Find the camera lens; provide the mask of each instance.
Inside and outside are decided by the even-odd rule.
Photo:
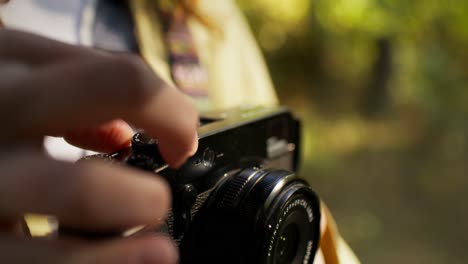
[[[299,243],[299,230],[297,224],[288,224],[281,232],[278,239],[277,249],[274,251],[278,253],[277,260],[277,264],[284,264],[291,263],[296,256]]]
[[[290,171],[251,168],[239,171],[224,182],[213,192],[207,203],[207,207],[198,214],[191,229],[187,233],[181,248],[184,263],[199,263],[203,262],[218,263],[248,263],[287,264],[312,263],[317,249],[320,232],[320,206],[318,197],[306,182],[297,178]]]
[[[308,263],[312,263],[318,245],[319,233],[319,207],[318,202],[312,194],[310,189],[303,182],[296,180],[292,181],[275,194],[276,198],[265,218],[267,227],[266,238],[267,247],[265,254],[264,263],[275,264]]]
[[[270,245],[267,252],[267,263],[281,264],[300,263],[309,263],[313,258],[318,242],[319,226],[316,225],[319,219],[315,219],[313,205],[305,193],[300,193],[297,183],[284,190],[283,195],[288,197],[288,193],[292,195],[282,201],[280,193],[279,197],[278,206],[273,208],[272,214],[276,216],[270,218],[270,230],[267,240]]]

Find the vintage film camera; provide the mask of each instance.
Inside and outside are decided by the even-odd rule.
[[[306,182],[295,175],[299,158],[299,142],[300,130],[299,123],[286,108],[265,108],[259,107],[240,109],[204,115],[200,120],[198,152],[179,169],[172,169],[167,167],[158,152],[157,141],[142,132],[136,134],[133,139],[131,148],[112,154],[95,157],[126,164],[159,174],[169,182],[173,195],[173,206],[165,225],[156,230],[150,227],[127,231],[126,236],[149,232],[166,232],[179,244],[181,263],[266,263],[271,264],[312,263],[318,246],[320,234],[320,206],[318,197]]]

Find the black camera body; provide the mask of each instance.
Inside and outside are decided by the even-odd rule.
[[[200,121],[198,151],[180,169],[172,169],[167,166],[159,154],[156,140],[141,132],[134,136],[131,148],[116,153],[97,157],[126,164],[161,175],[170,183],[173,196],[173,205],[165,226],[155,231],[144,227],[143,232],[166,232],[179,244],[181,263],[266,263],[270,264],[297,263],[312,263],[318,246],[320,234],[320,204],[317,196],[305,181],[295,176],[299,161],[300,124],[286,108],[280,107],[267,108],[259,107],[233,110],[203,115]]]

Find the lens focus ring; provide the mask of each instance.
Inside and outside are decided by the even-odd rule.
[[[209,199],[207,206],[199,215],[193,233],[187,233],[186,244],[181,247],[190,263],[200,263],[208,261],[214,263],[250,263],[281,264],[312,263],[318,243],[320,232],[320,206],[319,199],[305,182],[296,178],[292,172],[282,170],[247,168],[230,176]],[[192,245],[197,245],[195,250]]]

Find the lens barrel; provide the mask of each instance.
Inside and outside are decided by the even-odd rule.
[[[224,182],[213,192],[206,205],[197,215],[190,229],[186,234],[181,245],[182,263],[255,263],[278,264],[312,263],[317,249],[320,235],[320,206],[319,199],[306,182],[295,177],[293,173],[283,170],[248,168],[239,171]]]

